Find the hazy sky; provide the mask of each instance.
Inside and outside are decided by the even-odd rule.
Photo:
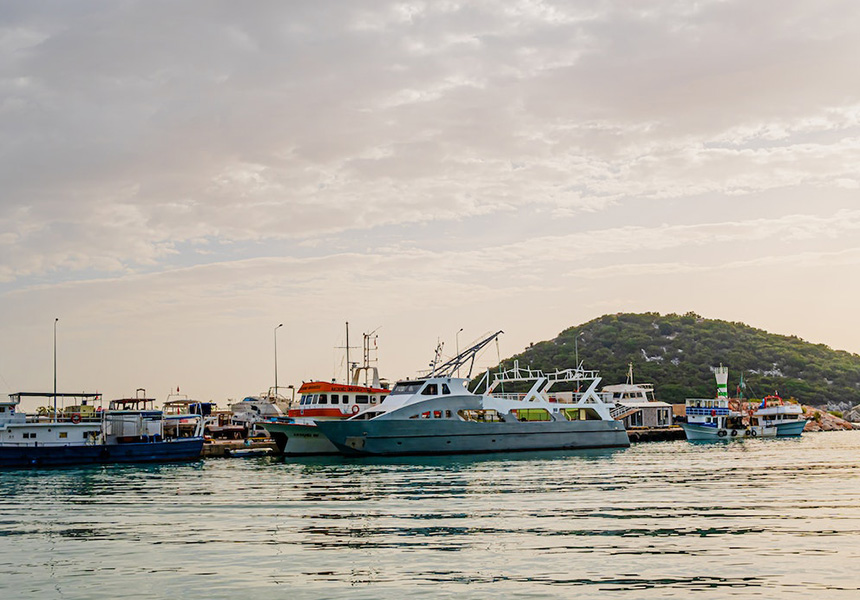
[[[178,386],[192,397],[226,402],[273,386],[276,324],[279,385],[343,376],[344,324],[351,322],[351,343],[378,327],[380,371],[391,380],[425,369],[440,339],[448,356],[490,330],[504,329],[498,352],[503,358],[578,323],[619,311],[697,312],[860,353],[860,62],[860,3],[847,1],[782,0],[367,2],[104,1],[3,2],[0,14],[0,393],[52,389],[53,322],[56,317],[59,391],[101,391],[109,400],[143,387],[160,400]],[[484,363],[498,359],[493,346]]]

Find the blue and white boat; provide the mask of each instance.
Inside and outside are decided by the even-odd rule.
[[[712,399],[687,399],[685,403],[686,423],[681,424],[688,441],[705,441],[728,440],[759,437],[777,437],[777,428],[764,422],[751,412],[746,416],[742,411],[741,400],[728,398],[727,389],[728,369],[722,365],[714,370],[717,383],[717,397]]]
[[[186,437],[171,438],[164,429],[163,412],[154,408],[154,400],[140,397],[112,401],[106,411],[101,409],[101,394],[87,394],[19,392],[10,394],[8,401],[0,401],[0,467],[44,466],[101,463],[150,462],[193,460],[200,458],[203,445],[202,418],[197,429]],[[56,411],[43,409],[40,415],[28,415],[18,410],[22,398],[36,398],[72,400],[72,405]]]
[[[777,395],[765,396],[757,408],[752,409],[753,417],[757,419],[763,424],[770,427],[775,427],[777,431],[777,437],[796,437],[802,435],[808,419],[804,417],[802,406],[797,403],[786,401]]]

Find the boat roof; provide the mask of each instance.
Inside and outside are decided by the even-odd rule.
[[[347,384],[339,384],[334,382],[316,381],[304,382],[299,389],[299,393],[342,393],[346,392],[361,393],[389,393],[390,390],[383,388],[377,388],[366,386]]]
[[[619,384],[604,386],[601,391],[617,393],[630,392],[637,392],[648,391],[653,392],[654,390],[653,384]]]
[[[633,408],[654,407],[671,407],[672,405],[668,403],[660,401],[650,401],[626,399],[616,400],[616,403],[625,407]]]
[[[103,395],[100,393],[88,393],[80,392],[82,393],[38,392],[17,392],[8,395],[11,397],[46,397],[53,398],[51,397],[64,398],[99,398]]]

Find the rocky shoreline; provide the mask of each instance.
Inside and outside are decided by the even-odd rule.
[[[832,431],[849,430],[858,429],[859,427],[846,420],[831,414],[824,410],[809,406],[803,404],[804,417],[808,419],[804,432]]]

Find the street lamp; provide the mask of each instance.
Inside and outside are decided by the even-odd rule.
[[[56,344],[57,326],[58,318],[55,317],[53,333],[53,412],[54,422],[57,422],[57,376],[56,365],[57,361]]]
[[[459,343],[458,339],[459,333],[463,331],[463,328],[460,328],[455,335],[456,355],[457,356],[459,356]],[[459,363],[457,366],[457,376],[459,379]]]
[[[283,322],[274,328],[274,360],[275,382],[275,395],[277,398],[278,390],[278,373],[277,366],[278,368],[277,357],[277,332],[279,328],[283,327]]]

